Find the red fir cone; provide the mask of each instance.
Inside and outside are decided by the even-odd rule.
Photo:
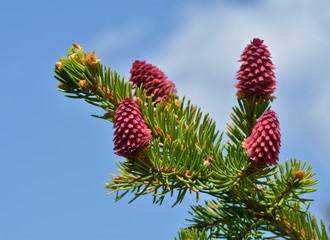
[[[258,119],[257,123],[253,129],[252,133],[249,137],[245,139],[242,145],[246,151],[251,160],[260,163],[268,165],[277,165],[279,151],[281,144],[281,135],[279,131],[279,122],[275,112],[271,110],[265,112],[262,117]]]
[[[171,94],[176,94],[177,92],[175,85],[172,81],[169,81],[164,73],[156,67],[150,64],[148,64],[144,61],[140,61],[136,60],[133,64],[131,70],[130,69],[131,76],[129,81],[133,82],[133,89],[140,86],[142,83],[142,86],[145,91],[147,96],[149,97],[153,94],[152,100],[154,104],[160,102],[162,99],[169,100]]]
[[[114,134],[114,150],[117,150],[116,154],[124,157],[131,156],[135,154],[140,150],[144,148],[148,143],[151,137],[151,130],[147,128],[137,104],[136,105],[135,101],[129,98],[127,98],[120,102],[118,107],[114,116],[114,124],[113,128],[117,128]]]
[[[239,61],[239,62],[243,62],[239,70],[236,75],[236,80],[240,81],[234,85],[238,90],[236,94],[239,98],[244,97],[248,98],[254,96],[260,97],[263,99],[272,99],[275,98],[270,95],[275,92],[276,86],[277,85],[275,75],[273,71],[275,68],[270,58],[271,58],[270,53],[266,45],[263,44],[263,41],[258,38],[254,38],[248,46],[244,50]]]

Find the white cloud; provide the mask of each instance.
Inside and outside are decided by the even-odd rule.
[[[320,155],[322,156],[321,158],[324,163],[329,164],[330,148],[329,149],[330,119],[330,84],[329,79],[324,79],[324,84],[318,87],[316,90],[317,97],[312,101],[311,106],[311,111],[310,118],[311,128],[319,130],[317,132],[319,140],[316,144],[321,147],[317,150],[321,151]]]

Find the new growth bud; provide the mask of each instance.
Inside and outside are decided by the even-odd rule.
[[[85,90],[89,90],[90,87],[89,86],[88,82],[85,80],[81,80],[78,82],[78,86],[82,89]]]
[[[68,57],[73,59],[77,62],[81,64],[83,63],[79,60],[81,59],[82,60],[85,58],[86,54],[86,53],[81,46],[75,43],[73,43],[72,47],[69,49],[68,53]]]
[[[58,83],[58,88],[65,90],[71,90],[74,89],[61,82]]]
[[[295,175],[295,180],[301,181],[302,179],[303,181],[304,175],[305,177],[305,172],[302,170],[300,170],[296,172]]]
[[[72,48],[76,50],[77,51],[81,50],[83,48],[81,46],[76,43],[73,43]]]
[[[88,53],[86,57],[85,56],[85,60],[90,67],[92,71],[94,71],[97,65],[100,61],[99,57],[96,57],[95,53]]]
[[[63,63],[61,58],[57,63],[56,61],[55,68],[57,71],[61,71],[61,70],[63,66]]]

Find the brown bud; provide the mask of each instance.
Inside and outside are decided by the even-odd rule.
[[[85,80],[81,80],[78,82],[78,86],[82,89],[85,90],[89,90],[89,85],[87,81]]]
[[[72,47],[75,49],[80,50],[81,48],[81,46],[76,43],[73,43]]]
[[[83,63],[80,60],[84,61],[84,59],[86,55],[86,54],[82,47],[79,45],[75,43],[73,43],[73,44],[69,51],[68,50],[68,54],[69,58],[70,58],[81,64]]]
[[[72,88],[61,82],[58,83],[58,88],[66,90],[72,90]]]
[[[135,100],[136,104],[140,107],[142,106],[142,101],[138,96]]]
[[[300,170],[296,172],[295,175],[295,180],[298,179],[298,181],[304,180],[303,179],[305,175],[305,172],[302,170]]]
[[[103,117],[108,118],[113,118],[115,114],[115,112],[108,112],[104,114]]]
[[[124,180],[120,177],[118,176],[116,176],[111,179],[115,181],[122,180]]]
[[[55,68],[57,71],[61,71],[61,70],[63,66],[63,62],[62,64],[61,58],[57,63],[56,61]]]
[[[183,102],[176,99],[175,100],[175,105],[179,107],[181,104]]]
[[[96,67],[98,63],[99,61],[100,63],[100,59],[97,57],[96,57],[95,53],[88,53],[86,57],[85,56],[85,60],[92,70],[94,70]]]

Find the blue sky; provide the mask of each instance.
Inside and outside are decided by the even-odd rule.
[[[328,71],[330,64],[330,0],[280,0],[258,1],[176,1],[128,1],[96,1],[92,4],[88,1],[21,1],[1,2],[0,15],[2,57],[0,59],[2,85],[0,123],[0,184],[1,188],[0,209],[0,239],[15,240],[52,240],[173,239],[180,227],[184,227],[184,220],[195,198],[189,197],[180,205],[170,209],[174,199],[169,199],[160,207],[152,204],[152,199],[149,195],[128,205],[129,196],[115,204],[113,196],[104,196],[107,192],[102,183],[111,178],[110,173],[116,173],[115,161],[121,159],[113,153],[113,132],[111,123],[89,116],[92,114],[102,114],[102,111],[82,101],[77,101],[66,98],[56,90],[57,82],[52,76],[55,62],[67,52],[73,42],[80,44],[88,52],[94,50],[104,64],[116,70],[128,80],[131,64],[136,60],[144,60],[159,67],[176,85],[180,96],[185,95],[216,120],[218,129],[225,130],[231,108],[235,103],[234,76],[240,65],[237,61],[245,46],[255,37],[263,38],[273,57],[278,84],[277,98],[272,107],[278,114],[282,131],[282,144],[280,161],[293,157],[307,161],[317,173],[319,192],[310,195],[316,200],[310,209],[329,223],[330,139],[330,84]]]

